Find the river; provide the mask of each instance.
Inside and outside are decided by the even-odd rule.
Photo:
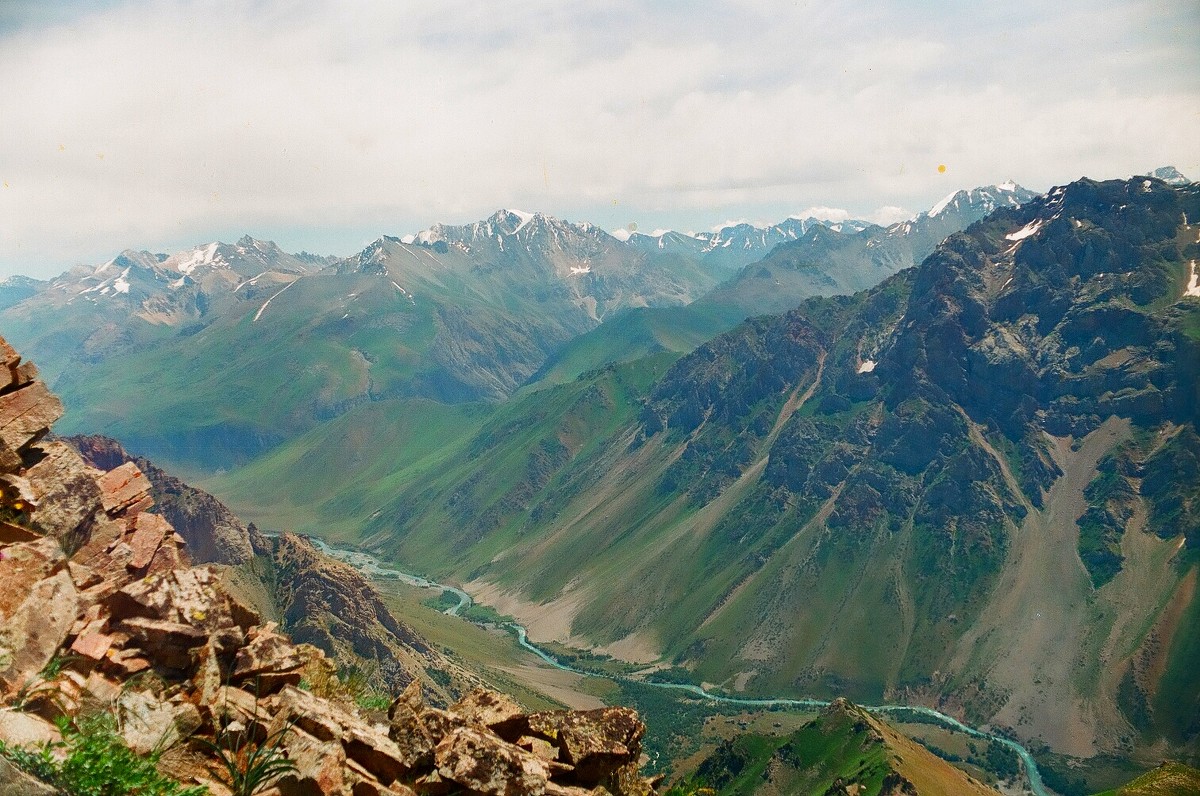
[[[503,625],[516,636],[519,645],[556,669],[585,676],[600,677],[616,680],[627,679],[642,685],[685,692],[713,702],[751,707],[773,707],[822,708],[831,704],[828,700],[805,698],[742,698],[713,693],[693,684],[649,681],[578,669],[562,662],[530,641],[525,626],[509,621]],[[323,553],[351,565],[368,577],[392,579],[423,588],[436,589],[454,594],[459,602],[443,611],[448,615],[458,616],[473,603],[472,598],[464,590],[402,571],[363,551],[334,547],[315,537],[306,537]],[[1021,758],[1030,791],[1036,796],[1053,796],[1045,787],[1036,763],[1027,749],[1012,739],[968,726],[953,717],[931,708],[915,705],[877,705],[861,707],[872,713],[911,711],[933,719],[955,730],[1008,747]]]

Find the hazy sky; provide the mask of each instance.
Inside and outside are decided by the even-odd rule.
[[[509,206],[617,227],[708,229],[729,219],[773,221],[816,207],[846,208],[854,215],[882,220],[925,208],[953,189],[1013,179],[1038,191],[1082,176],[1123,177],[1173,163],[1191,178],[1200,177],[1200,2],[895,2],[620,2],[577,4],[560,0],[315,2],[61,2],[0,0],[0,273],[54,274],[77,262],[98,263],[129,247],[165,251],[248,233],[288,248],[349,255],[380,234],[404,234],[440,221],[463,224]]]

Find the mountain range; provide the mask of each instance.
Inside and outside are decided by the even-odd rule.
[[[398,401],[357,407],[209,485],[258,522],[304,528],[357,542],[452,582],[528,624],[532,636],[633,660],[672,665],[676,676],[754,695],[807,694],[927,701],[1073,758],[1143,754],[1154,748],[1196,749],[1200,700],[1194,632],[1200,609],[1195,590],[1200,498],[1194,477],[1200,446],[1196,432],[1200,363],[1200,302],[1194,297],[1200,191],[1142,178],[1066,185],[1019,207],[1002,208],[945,241],[920,264],[853,296],[808,299],[786,314],[751,319],[684,355],[667,351],[585,372],[577,380],[527,391],[492,409]],[[315,461],[316,450],[345,450],[332,461]]]
[[[0,329],[39,358],[68,406],[65,431],[101,431],[204,481],[204,486],[262,528],[298,530],[356,544],[471,592],[478,601],[519,619],[533,638],[659,668],[659,675],[751,696],[806,695],[921,703],[1006,731],[1031,746],[1053,771],[1107,758],[1148,762],[1166,749],[1195,761],[1200,730],[1198,557],[1200,488],[1192,474],[1200,463],[1200,289],[1198,279],[1200,188],[1165,171],[1159,176],[1058,186],[1040,197],[1010,184],[955,193],[915,219],[892,226],[790,220],[770,228],[728,228],[712,235],[611,235],[593,226],[507,210],[477,223],[379,239],[350,259],[291,256],[249,239],[166,257],[135,253],[49,281],[7,285]]]
[[[201,473],[236,465],[363,402],[422,397],[449,403],[504,400],[527,382],[564,367],[588,367],[645,353],[645,338],[609,341],[629,328],[626,318],[688,330],[678,337],[656,330],[651,347],[687,350],[746,317],[817,294],[850,291],[883,278],[923,257],[944,235],[981,217],[999,202],[1016,202],[1033,194],[1010,185],[955,193],[934,212],[885,229],[864,223],[790,219],[766,229],[742,224],[703,234],[632,235],[624,242],[593,225],[568,223],[545,215],[502,210],[482,222],[460,226],[437,225],[412,236],[379,238],[355,256],[342,259],[287,254],[272,243],[245,238],[234,244],[211,243],[169,256],[129,250],[97,267],[80,267],[46,283],[17,279],[6,282],[0,329],[45,365],[45,375],[68,405],[67,432],[111,434],[142,453],[186,472]],[[798,278],[759,301],[760,290],[740,288],[746,265],[779,248],[793,258],[828,249],[840,241],[842,256],[787,265]],[[669,313],[693,304],[682,322]]]

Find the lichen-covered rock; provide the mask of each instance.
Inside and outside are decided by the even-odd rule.
[[[519,717],[522,713],[520,706],[507,696],[484,688],[478,688],[465,696],[453,705],[450,710],[472,723],[485,727],[492,728]]]
[[[440,775],[477,793],[493,796],[538,796],[545,793],[549,774],[547,763],[534,755],[487,732],[474,727],[458,727],[440,742],[435,751],[435,757]]]
[[[543,737],[559,749],[560,759],[574,767],[572,778],[576,783],[591,786],[610,786],[613,772],[628,764],[636,765],[645,726],[631,708],[615,707],[586,711],[557,711],[532,714],[525,718],[528,732]]]
[[[68,572],[63,567],[54,574],[37,581],[24,595],[25,599],[0,617],[0,695],[8,695],[18,690],[47,665],[61,647],[76,619],[79,604],[77,592]],[[7,582],[0,574],[0,582]]]

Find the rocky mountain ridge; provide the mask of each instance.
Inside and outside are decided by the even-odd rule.
[[[63,407],[37,379],[36,371],[0,339],[7,383],[0,387],[0,478],[3,482],[3,519],[0,529],[0,657],[0,740],[7,755],[17,748],[45,748],[49,756],[38,767],[54,769],[55,754],[64,754],[64,731],[88,713],[110,714],[124,745],[156,761],[161,772],[183,783],[204,785],[212,794],[228,793],[232,782],[218,752],[265,746],[291,763],[272,784],[278,794],[365,795],[439,793],[586,795],[653,793],[653,785],[637,775],[639,744],[644,728],[633,711],[620,708],[526,714],[507,697],[479,688],[444,710],[428,705],[417,677],[390,706],[387,724],[379,724],[338,698],[338,681],[331,662],[316,646],[295,644],[224,587],[215,567],[188,565],[185,542],[160,515],[152,513],[151,483],[133,461],[105,473],[90,467],[65,442],[44,439]],[[5,762],[0,773],[30,794],[47,791]],[[281,544],[297,548],[285,561],[305,556],[302,542],[285,537]],[[320,686],[324,695],[299,688]]]

